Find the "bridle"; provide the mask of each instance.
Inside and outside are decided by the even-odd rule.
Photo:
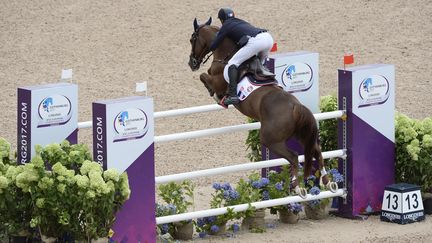
[[[192,35],[192,52],[190,56],[191,64],[195,67],[197,67],[202,64],[205,64],[208,60],[213,54],[213,52],[211,52],[206,58],[205,55],[210,52],[210,48],[207,44],[203,43],[202,42],[199,37],[199,32],[201,28],[205,26],[206,25],[203,25],[196,29]],[[197,41],[204,47],[198,57],[197,58],[194,54]],[[205,59],[204,61],[202,60]]]
[[[193,67],[198,68],[201,64],[205,64],[214,53],[214,52],[210,51],[210,47],[206,44],[201,41],[199,37],[199,32],[201,28],[205,26],[206,25],[203,25],[199,27],[192,33],[191,41],[192,39],[192,52],[190,55],[190,65]],[[229,59],[235,54],[238,49],[237,45],[232,51],[228,53],[224,59],[214,59],[213,62],[216,62],[227,65]],[[197,42],[199,42],[204,47],[198,57],[196,57],[195,53],[194,53]],[[205,56],[207,54],[205,53],[210,53],[209,55]]]

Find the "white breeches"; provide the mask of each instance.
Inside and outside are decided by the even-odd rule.
[[[224,69],[224,77],[227,82],[229,82],[228,72],[228,68],[233,64],[239,67],[243,62],[256,55],[260,58],[261,62],[264,62],[268,55],[273,45],[273,38],[268,32],[264,32],[259,34],[255,37],[251,37],[248,41],[246,45],[241,48],[228,62]]]

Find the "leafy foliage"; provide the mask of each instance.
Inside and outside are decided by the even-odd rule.
[[[162,204],[156,204],[156,217],[166,216],[171,215],[183,213],[187,212],[189,207],[194,206],[194,186],[191,180],[186,180],[179,183],[172,182],[165,184],[159,185],[158,190],[158,195],[162,198],[166,205]],[[172,223],[168,223],[166,224],[158,225],[158,231],[163,235],[168,234],[173,237],[176,226]],[[182,224],[191,222],[186,220],[185,222],[181,222]]]
[[[432,118],[428,118],[421,120],[412,119],[402,114],[397,113],[396,116],[396,128],[395,132],[396,144],[396,180],[399,182],[404,182],[414,184],[421,186],[423,192],[432,192]]]
[[[90,160],[91,156],[88,148],[83,145],[70,145],[67,141],[60,144],[51,144],[42,149],[39,145],[36,149],[36,154],[29,164],[21,165],[11,163],[12,159],[6,158],[10,151],[10,147],[6,144],[4,140],[0,140],[0,146],[2,157],[0,165],[0,210],[2,214],[1,223],[7,226],[7,230],[10,235],[22,231],[35,231],[39,234],[60,239],[66,235],[76,240],[89,241],[103,237],[107,237],[115,219],[115,214],[129,197],[130,192],[127,173],[120,174],[115,170],[111,169],[104,171],[99,164]]]
[[[253,162],[260,161],[262,160],[261,151],[260,134],[260,130],[258,129],[256,130],[251,130],[248,132],[248,136],[246,139],[245,143],[247,146],[246,150],[249,150],[247,157]],[[257,121],[251,118],[248,118],[248,123],[252,123],[257,122]]]

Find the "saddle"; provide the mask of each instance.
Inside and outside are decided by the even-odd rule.
[[[275,78],[275,74],[271,73],[261,62],[259,58],[255,56],[242,63],[239,67],[239,80],[242,80],[246,75],[252,83],[259,85],[264,85],[268,84],[277,83],[276,79]]]

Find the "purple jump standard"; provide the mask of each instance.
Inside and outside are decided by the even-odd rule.
[[[130,97],[119,99],[93,102],[93,148],[94,160],[102,165],[104,169],[115,168],[121,173],[126,171],[128,175],[131,192],[130,198],[123,206],[116,216],[116,220],[113,229],[114,233],[112,239],[116,242],[131,242],[152,243],[156,242],[155,203],[155,182],[154,159],[154,132],[153,99],[146,97]]]
[[[395,163],[395,73],[393,65],[383,64],[376,64],[353,67],[345,70],[338,70],[338,109],[347,111],[347,121],[338,120],[338,140],[339,148],[347,148],[347,159],[339,159],[339,170],[345,177],[345,187],[348,193],[346,199],[339,198],[339,214],[346,217],[354,217],[364,214],[368,214],[380,211],[385,187],[394,183]]]

